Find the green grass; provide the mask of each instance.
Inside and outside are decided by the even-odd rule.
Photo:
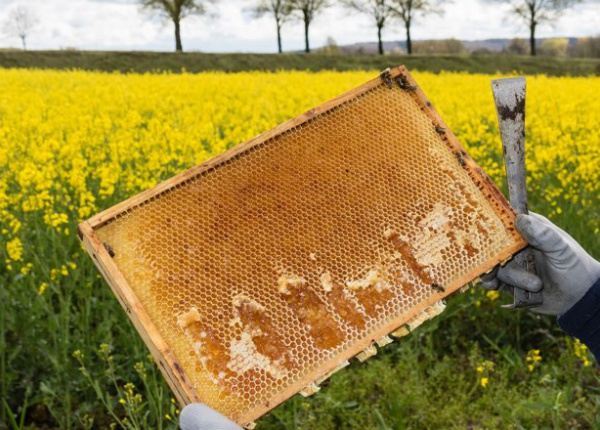
[[[527,74],[545,74],[553,76],[571,75],[575,76],[600,74],[600,59],[570,59],[539,57],[499,55],[441,55],[437,56],[423,55],[401,56],[397,55],[381,56],[374,55],[264,54],[230,54],[130,52],[56,51],[0,51],[0,67],[9,68],[74,69],[103,71],[138,72],[149,72],[166,71],[178,73],[182,71],[195,72],[220,70],[230,72],[253,70],[269,71],[284,70],[350,70],[373,69],[380,70],[402,64],[412,69],[437,72],[444,71],[468,71],[474,73],[508,73],[516,71]]]

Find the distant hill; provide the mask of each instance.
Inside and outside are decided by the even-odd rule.
[[[497,39],[473,40],[460,40],[468,52],[485,52],[496,53],[501,52],[509,46],[511,39],[495,38]],[[377,42],[362,42],[348,45],[337,46],[342,54],[375,54],[379,51]],[[406,41],[387,41],[382,44],[385,52],[401,54],[406,52]],[[575,45],[578,38],[568,37],[569,45]],[[545,39],[543,38],[538,38],[535,45],[540,46]],[[423,41],[421,40],[414,40],[413,43]],[[528,39],[524,40],[528,43]]]

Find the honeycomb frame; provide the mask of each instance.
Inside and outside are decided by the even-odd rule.
[[[347,364],[351,358],[356,357],[361,361],[368,358],[376,353],[376,346],[383,346],[391,341],[388,335],[401,336],[408,333],[407,327],[411,330],[423,321],[434,316],[444,309],[440,302],[446,297],[465,286],[498,264],[503,263],[526,245],[513,226],[515,213],[492,181],[464,150],[454,135],[433,107],[404,66],[400,66],[393,69],[388,69],[376,78],[356,88],[240,145],[178,175],[160,184],[106,210],[79,225],[78,234],[89,254],[118,299],[122,306],[151,352],[158,366],[181,405],[193,402],[204,402],[243,426],[250,426],[252,422],[298,392],[309,395],[317,391],[319,383]],[[260,370],[261,379],[253,381],[256,401],[249,407],[242,407],[239,413],[215,397],[211,395],[202,395],[203,385],[198,383],[197,370],[191,369],[190,360],[198,360],[199,353],[191,359],[175,352],[176,344],[162,327],[163,322],[148,310],[158,303],[156,298],[143,298],[143,294],[136,290],[137,284],[131,280],[138,279],[130,273],[139,269],[131,265],[142,259],[133,256],[134,263],[126,263],[120,261],[121,253],[107,237],[115,239],[125,237],[124,242],[131,241],[131,232],[128,237],[128,220],[137,216],[143,210],[149,211],[155,205],[179,195],[181,200],[186,188],[198,183],[202,184],[202,180],[209,175],[225,171],[232,166],[242,165],[244,158],[255,157],[259,151],[270,151],[276,155],[278,149],[277,142],[295,135],[305,136],[310,127],[317,127],[324,122],[327,130],[336,130],[336,122],[327,121],[327,117],[342,109],[352,110],[365,100],[374,99],[372,106],[378,106],[378,98],[386,97],[387,92],[393,93],[392,107],[395,99],[417,119],[420,129],[416,136],[427,135],[429,140],[433,141],[437,152],[433,155],[443,157],[445,168],[456,172],[447,174],[458,175],[457,183],[463,183],[457,193],[473,200],[470,211],[475,207],[485,207],[485,218],[483,212],[478,212],[476,216],[484,217],[489,223],[489,228],[499,236],[503,234],[502,242],[494,245],[495,249],[484,256],[476,255],[478,263],[474,266],[470,266],[443,286],[433,281],[438,279],[428,266],[436,267],[433,263],[421,264],[412,254],[416,254],[414,243],[406,243],[399,231],[384,225],[379,240],[390,240],[395,258],[404,261],[404,271],[408,271],[412,265],[419,282],[415,290],[406,294],[414,294],[417,298],[411,297],[411,302],[399,311],[397,304],[395,313],[389,313],[387,309],[394,300],[390,291],[401,292],[399,283],[388,287],[384,286],[393,281],[382,283],[379,276],[390,277],[389,267],[374,269],[373,261],[367,261],[362,269],[355,273],[361,273],[350,280],[346,277],[342,283],[340,276],[336,276],[336,283],[341,285],[340,290],[344,290],[345,298],[351,297],[354,304],[358,303],[361,310],[357,318],[371,318],[367,329],[351,332],[360,334],[359,338],[346,341],[342,347],[321,348],[328,353],[319,355],[326,358],[317,363],[312,362],[295,377],[273,392],[265,382],[277,379],[278,363],[297,359],[290,356],[270,364],[268,369],[264,365]],[[276,288],[283,299],[288,298],[291,307],[294,303],[289,297],[298,297],[306,295],[309,291],[308,287],[300,293],[295,294],[296,289],[300,290],[308,282],[283,264],[278,269],[278,278],[273,281],[273,288]],[[200,321],[201,316],[195,307],[188,304],[185,312],[180,309],[179,313],[163,318],[173,325],[179,324],[180,329],[188,335],[187,329]],[[237,294],[233,299],[235,308],[256,316],[260,321],[264,321],[261,304],[241,294]],[[313,297],[320,297],[331,291],[332,279],[330,272],[321,267],[316,275],[326,293],[320,292]],[[220,386],[221,380],[213,381],[225,398],[235,398],[232,393],[236,390],[240,390],[240,386]],[[371,298],[364,302],[357,299],[358,294],[369,294],[373,297],[379,297],[372,291],[375,286],[385,292],[380,303]],[[329,311],[338,309],[331,306],[325,299],[314,299],[302,302],[305,307],[318,300],[325,304]],[[305,266],[309,266],[319,259],[320,255],[311,253],[306,256]],[[442,175],[440,165],[432,165],[425,168],[432,175]],[[465,247],[472,246],[469,238],[463,235],[461,248],[462,255]],[[339,189],[345,178],[341,176],[332,182],[336,186],[328,190]],[[306,320],[299,316],[300,324],[313,329],[310,322],[314,324],[316,320]],[[322,331],[313,336],[312,343],[317,344],[318,336],[324,336],[325,341],[328,335]],[[344,322],[338,314],[332,324],[338,327]],[[241,384],[241,393],[235,395],[243,397],[247,381]],[[430,223],[441,223],[439,212]],[[377,319],[373,314],[387,312],[386,316]],[[292,148],[302,148],[298,142],[291,142]],[[366,302],[371,303],[373,313],[369,314]],[[281,346],[286,345],[290,342],[287,338],[281,341]],[[301,313],[299,302],[295,302],[296,310]],[[465,181],[473,186],[465,191]],[[360,111],[364,118],[368,117],[369,112]],[[368,193],[370,188],[366,186],[361,193]],[[469,256],[477,251],[467,249]],[[390,146],[399,142],[385,142]],[[266,390],[267,394],[261,396],[261,390]],[[345,223],[357,221],[354,219],[346,220]],[[346,172],[354,166],[348,165]],[[207,372],[205,361],[203,371]],[[206,327],[202,333],[206,337]],[[353,311],[344,311],[350,315]],[[201,380],[209,384],[208,379]],[[342,141],[340,145],[344,145],[342,132]],[[480,225],[479,230],[485,230]],[[439,243],[435,249],[440,249]],[[146,302],[142,303],[141,296]],[[319,350],[314,346],[313,351]],[[371,126],[367,120],[366,125]],[[274,345],[278,342],[275,338]],[[232,399],[231,404],[236,404]],[[209,337],[214,335],[210,332]]]

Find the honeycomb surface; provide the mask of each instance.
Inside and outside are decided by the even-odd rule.
[[[253,416],[253,411],[292,387],[298,392],[307,375],[344,353],[391,321],[398,320],[423,301],[441,293],[439,286],[449,285],[498,255],[517,240],[498,215],[498,203],[481,192],[410,92],[382,84],[261,143],[122,213],[96,231],[101,240],[110,246],[115,263],[178,360],[201,400],[236,421]]]

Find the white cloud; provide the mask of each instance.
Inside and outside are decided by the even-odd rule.
[[[132,0],[0,0],[0,24],[5,20],[9,10],[16,5],[26,6],[37,15],[39,22],[28,38],[29,49],[58,49],[67,47],[101,50],[173,50],[174,41],[172,24],[140,9],[139,2]],[[255,20],[247,10],[253,4],[252,0],[230,0],[218,2],[215,7],[219,13],[202,16],[190,16],[182,22],[183,49],[210,52],[276,52],[276,35],[274,24],[268,15]],[[446,13],[442,16],[430,16],[416,19],[412,31],[413,39],[438,38],[480,39],[504,37],[527,37],[527,28],[506,15],[506,7],[479,0],[456,0],[446,5]],[[310,40],[313,47],[323,45],[329,36],[342,44],[376,40],[376,32],[370,18],[343,9],[338,6],[327,10],[316,18],[310,29]],[[538,37],[587,36],[599,34],[600,8],[591,4],[582,4],[562,14],[561,18],[554,26],[543,25],[538,28]],[[284,50],[302,50],[304,45],[303,28],[300,21],[286,23],[283,29]],[[404,29],[400,23],[394,23],[384,30],[384,40],[404,40]],[[19,39],[2,37],[0,45],[18,47]]]

